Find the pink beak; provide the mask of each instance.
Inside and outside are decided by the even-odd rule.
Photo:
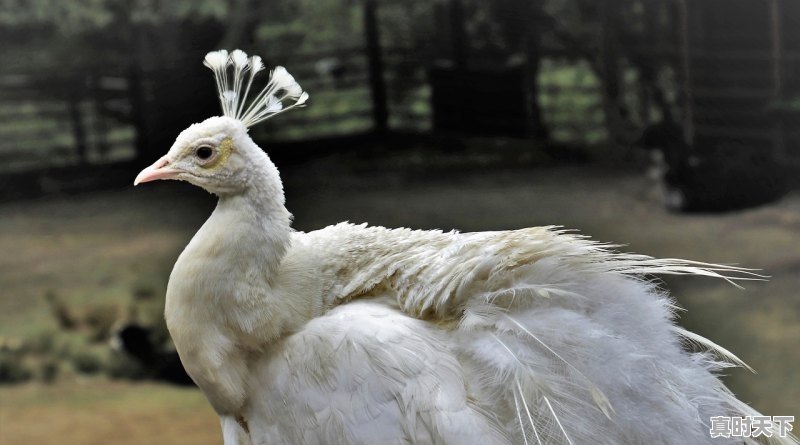
[[[141,183],[164,179],[171,179],[178,175],[182,171],[173,168],[169,168],[170,160],[165,156],[164,156],[150,166],[142,170],[137,176],[134,181],[134,186],[135,186]]]

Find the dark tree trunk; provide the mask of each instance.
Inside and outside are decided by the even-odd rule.
[[[220,41],[219,48],[231,50],[235,48],[243,48],[252,45],[253,41],[253,33],[259,22],[260,16],[257,12],[259,11],[259,2],[252,0],[233,0],[232,6],[222,39]]]
[[[620,0],[601,0],[601,65],[603,88],[603,106],[609,143],[613,145],[620,143],[622,130],[619,101],[620,97],[620,90],[618,66],[619,55],[618,51],[619,37],[618,21],[620,10]]]
[[[500,23],[509,56],[516,55],[524,56],[528,111],[530,115],[528,130],[530,136],[537,140],[544,141],[548,140],[549,132],[542,119],[542,112],[539,100],[539,89],[538,78],[541,62],[542,30],[547,25],[541,21],[544,16],[542,0],[496,0],[492,5],[494,18]]]
[[[466,69],[468,65],[468,52],[467,33],[465,27],[465,14],[463,0],[450,0],[450,22],[452,53],[453,61],[457,69]]]
[[[542,33],[543,25],[535,20],[535,17],[541,16],[542,1],[537,0],[532,2],[524,2],[535,12],[524,15],[530,20],[531,26],[527,27],[526,53],[529,101],[531,116],[531,134],[533,138],[539,141],[546,142],[549,140],[549,131],[543,120],[542,111],[539,100],[539,86],[538,77],[541,65]]]
[[[372,102],[372,111],[374,130],[376,133],[383,134],[388,130],[388,107],[386,83],[384,77],[384,68],[380,41],[379,26],[377,21],[376,0],[366,0],[364,4],[364,23],[369,75],[369,79]]]
[[[68,100],[68,110],[72,127],[75,146],[75,150],[77,154],[79,164],[87,164],[87,142],[82,113],[81,114],[80,99],[80,94],[74,91],[70,93]]]

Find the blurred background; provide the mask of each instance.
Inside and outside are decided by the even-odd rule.
[[[0,444],[221,443],[217,420],[200,393],[185,378],[163,323],[163,297],[172,263],[214,206],[214,197],[184,183],[167,183],[131,188],[136,171],[163,155],[183,128],[218,113],[212,74],[200,64],[206,51],[240,48],[263,57],[267,66],[284,65],[311,95],[309,106],[253,128],[251,134],[280,167],[297,230],[314,230],[342,220],[426,229],[497,230],[547,224],[563,225],[635,252],[763,268],[770,281],[746,283],[745,291],[708,278],[667,279],[682,307],[681,323],[733,351],[758,371],[756,375],[733,369],[725,379],[736,394],[766,415],[800,415],[800,196],[795,178],[800,162],[800,2],[792,0],[120,0],[4,0],[0,8]]]

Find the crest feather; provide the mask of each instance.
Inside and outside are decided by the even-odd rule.
[[[278,66],[272,70],[266,86],[245,106],[256,74],[265,68],[260,56],[249,56],[243,51],[238,49],[229,53],[225,50],[212,51],[205,56],[204,65],[211,69],[214,74],[218,95],[224,116],[240,120],[249,127],[295,107],[304,106],[309,97],[289,72],[283,66]]]

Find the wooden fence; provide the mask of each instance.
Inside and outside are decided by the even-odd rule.
[[[180,129],[217,112],[211,74],[201,66],[196,53],[190,59],[175,61],[169,67],[127,66],[93,66],[69,70],[56,69],[45,73],[0,70],[0,173],[44,170],[63,166],[92,165],[153,159],[167,150]],[[454,125],[481,127],[470,123],[495,121],[502,106],[504,124],[524,119],[526,73],[505,76],[515,69],[487,74],[484,79],[506,79],[497,92],[507,101],[499,104],[493,90],[484,88],[474,73],[453,77],[452,85],[437,83],[434,77],[442,74],[429,48],[382,45],[377,0],[364,0],[364,44],[316,53],[261,54],[271,64],[284,64],[311,94],[309,106],[253,129],[253,136],[266,145],[391,132],[424,134]],[[690,135],[698,135],[705,145],[727,139],[749,144],[780,144],[785,153],[800,139],[800,126],[785,121],[800,115],[800,106],[789,104],[798,109],[775,117],[766,108],[777,99],[789,101],[797,86],[791,85],[800,66],[800,48],[769,37],[767,24],[751,32],[762,36],[759,48],[733,37],[717,38],[707,30],[701,40],[696,31],[720,28],[703,25],[707,19],[687,17],[684,34],[684,47],[675,46],[680,38],[666,46],[629,48],[627,55],[619,55],[619,94],[626,107],[645,117],[650,114],[637,81],[637,68],[624,65],[639,52],[650,59],[685,60],[686,73],[676,73],[676,84],[669,93],[683,98],[681,105]],[[607,88],[584,55],[559,47],[542,47],[536,88],[543,120],[554,142],[578,145],[597,144],[609,140]],[[461,109],[477,115],[448,122],[448,111]],[[506,130],[505,135],[524,136],[524,122]],[[797,32],[784,25],[786,36]],[[466,55],[455,52],[454,61]],[[782,0],[769,0],[777,6]],[[460,88],[448,88],[462,82]]]
[[[40,170],[68,166],[105,164],[151,157],[168,149],[169,140],[155,141],[151,136],[165,119],[177,116],[182,109],[196,108],[197,104],[175,97],[175,104],[165,104],[174,73],[146,71],[136,73],[122,71],[114,73],[60,72],[58,79],[38,79],[29,73],[0,75],[0,173]],[[289,68],[312,97],[308,107],[254,128],[253,137],[268,144],[315,140],[380,131],[427,133],[433,130],[432,93],[428,66],[409,67],[403,57],[404,49],[391,49],[383,67],[385,108],[376,105],[366,54],[363,49],[355,48],[326,54],[293,55]],[[553,128],[555,138],[570,142],[581,143],[602,140],[603,134],[598,83],[592,75],[554,58],[547,66],[552,68],[541,80],[541,98],[547,123]],[[195,62],[200,85],[198,90],[189,90],[207,101],[214,100],[211,74]],[[181,128],[194,120],[180,115],[178,124],[167,137],[172,140]],[[497,99],[490,97],[473,97],[464,99],[478,103]],[[596,119],[575,118],[589,113]],[[207,106],[209,116],[217,110]],[[395,68],[395,63],[404,63],[402,69]],[[489,118],[478,114],[475,119]]]

